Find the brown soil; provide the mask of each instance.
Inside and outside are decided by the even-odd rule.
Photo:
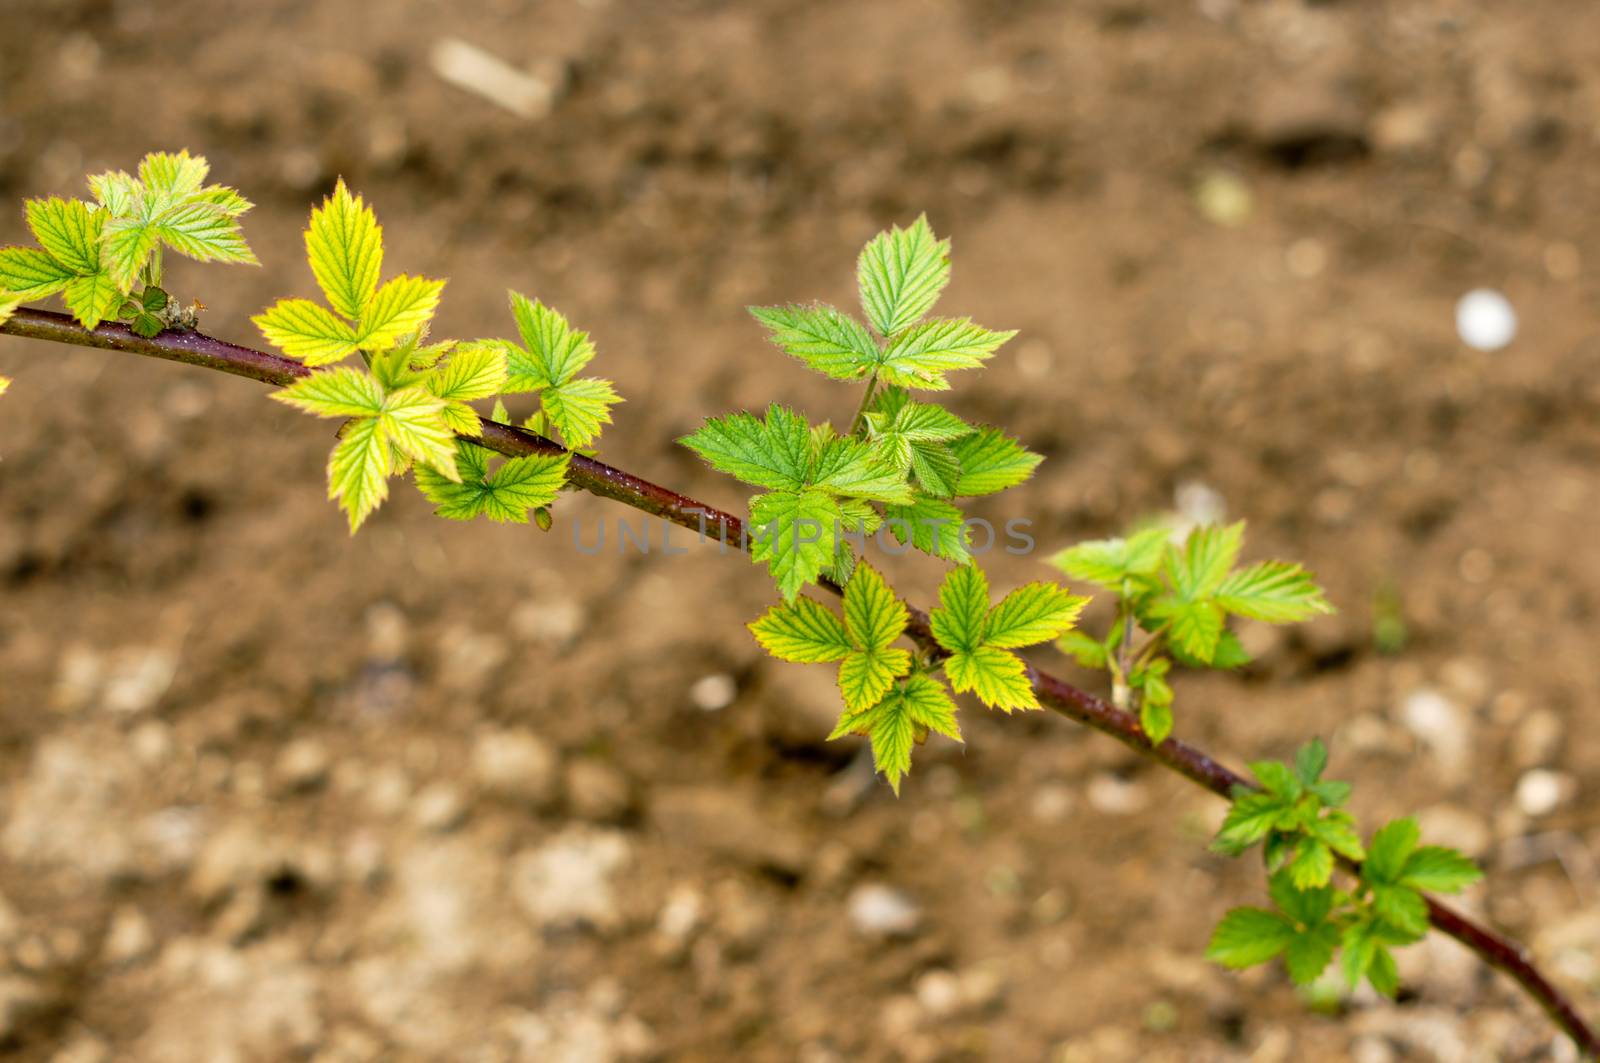
[[[732,507],[742,495],[669,442],[707,415],[780,397],[820,417],[846,415],[856,397],[773,352],[739,308],[755,301],[852,298],[852,255],[875,229],[925,211],[957,249],[947,307],[1023,336],[951,397],[960,413],[1007,426],[1048,457],[1032,485],[979,511],[1032,518],[1043,550],[1116,529],[1206,487],[1252,524],[1252,551],[1307,559],[1343,612],[1289,638],[1251,631],[1263,662],[1242,678],[1183,678],[1178,732],[1240,764],[1325,734],[1365,821],[1421,809],[1434,837],[1473,847],[1491,873],[1465,904],[1524,940],[1591,1014],[1600,1014],[1595,614],[1600,206],[1600,8],[1580,2],[1141,0],[376,3],[8,0],[0,20],[0,196],[73,192],[82,172],[129,165],[148,148],[189,146],[260,204],[246,226],[265,269],[174,268],[174,287],[209,304],[208,331],[255,343],[246,317],[275,297],[311,289],[297,246],[307,207],[342,173],[379,206],[394,268],[453,277],[439,326],[449,336],[505,333],[507,285],[555,303],[597,336],[601,366],[628,399],[602,446],[607,460]],[[1231,976],[1200,960],[1214,918],[1261,895],[1257,867],[1206,853],[1221,804],[1053,717],[993,718],[968,705],[965,748],[929,745],[898,800],[828,742],[828,672],[763,663],[741,626],[772,598],[764,576],[711,550],[597,562],[577,555],[563,529],[620,515],[594,498],[562,502],[556,532],[443,524],[406,489],[353,541],[318,483],[331,435],[237,379],[5,339],[0,368],[17,382],[0,406],[0,1035],[17,1060],[1214,1060],[1569,1059],[1533,1009],[1449,942],[1409,950],[1400,1005],[1360,996],[1311,1011],[1277,971]],[[529,121],[439,81],[429,49],[453,35],[533,70],[559,91],[549,115]],[[1505,351],[1474,354],[1454,336],[1453,301],[1477,285],[1507,292],[1523,330]],[[877,886],[917,909],[910,933],[874,941],[854,921]],[[1248,192],[1247,214],[1226,226],[1202,209],[1216,189]],[[1040,577],[1042,555],[995,560],[997,584]],[[1380,654],[1373,627],[1397,601],[1405,646]],[[892,565],[903,589],[930,585],[935,567]],[[723,680],[732,679],[737,697],[718,712],[697,707]]]

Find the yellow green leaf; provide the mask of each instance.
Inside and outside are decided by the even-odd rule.
[[[361,315],[360,347],[370,351],[388,350],[405,338],[422,330],[431,319],[437,307],[445,282],[406,275],[401,275],[386,283],[373,294]]]
[[[310,299],[284,299],[252,319],[268,341],[289,357],[304,361],[308,366],[319,366],[336,362],[357,351],[357,337],[353,328]]]
[[[351,194],[341,178],[333,194],[312,212],[310,224],[305,236],[308,258],[318,283],[332,308],[350,321],[358,320],[377,287],[383,262],[382,232],[373,212],[360,197]]]

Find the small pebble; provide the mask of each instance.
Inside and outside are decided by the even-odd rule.
[[[849,917],[856,930],[865,936],[883,938],[909,935],[917,929],[922,919],[920,907],[903,893],[886,885],[869,883],[858,886],[850,894],[847,903]]]
[[[718,711],[731,705],[737,694],[737,686],[733,677],[726,674],[718,673],[702,677],[691,686],[689,693],[690,699],[696,707],[706,712]]]
[[[1554,811],[1568,800],[1576,789],[1575,783],[1571,776],[1558,772],[1541,768],[1526,772],[1518,781],[1515,793],[1517,806],[1526,815],[1533,817],[1544,816]]]
[[[1516,313],[1508,299],[1501,293],[1488,289],[1475,289],[1462,297],[1456,305],[1456,326],[1461,340],[1474,349],[1488,352],[1500,350],[1509,344],[1515,337],[1518,325]]]
[[[1135,782],[1122,779],[1110,773],[1102,773],[1095,776],[1090,782],[1087,789],[1087,800],[1099,812],[1114,815],[1126,815],[1140,812],[1148,805],[1148,794],[1144,787]]]
[[[434,782],[425,787],[416,797],[412,811],[413,822],[423,829],[440,833],[448,832],[461,824],[467,813],[467,805],[460,791],[447,782]]]

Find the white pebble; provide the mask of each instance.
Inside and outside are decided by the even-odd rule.
[[[736,681],[731,676],[719,673],[705,676],[696,681],[691,687],[689,692],[691,700],[701,711],[711,712],[718,711],[727,707],[733,702],[737,693]]]
[[[1464,343],[1480,351],[1496,351],[1508,345],[1516,335],[1518,322],[1514,308],[1504,294],[1488,289],[1474,289],[1463,296],[1456,305],[1456,323],[1458,332]]]
[[[904,894],[890,887],[879,884],[865,884],[853,889],[847,901],[850,920],[859,933],[874,937],[886,937],[906,935],[915,930],[921,920],[921,912],[917,905]]]
[[[1515,794],[1518,807],[1524,814],[1533,817],[1549,814],[1566,801],[1574,788],[1572,779],[1564,774],[1546,769],[1535,769],[1525,773],[1518,781]]]

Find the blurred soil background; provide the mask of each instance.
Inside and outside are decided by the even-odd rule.
[[[595,334],[601,371],[629,398],[601,444],[604,459],[732,508],[743,495],[670,442],[710,414],[782,398],[819,418],[848,416],[855,391],[814,377],[765,344],[746,303],[854,297],[853,255],[878,228],[925,212],[956,249],[944,310],[1023,333],[949,397],[961,415],[1006,426],[1048,457],[1032,483],[976,511],[1033,520],[1038,554],[991,557],[999,586],[1045,576],[1048,552],[1163,511],[1248,518],[1251,555],[1305,559],[1343,611],[1298,633],[1245,630],[1260,661],[1241,677],[1183,678],[1177,732],[1239,765],[1322,734],[1365,822],[1420,809],[1427,835],[1480,856],[1490,875],[1463,903],[1522,940],[1593,1017],[1600,1016],[1600,653],[1600,551],[1600,7],[1586,1],[1175,0],[272,2],[6,0],[0,11],[0,196],[83,194],[82,175],[186,145],[260,205],[245,221],[263,269],[173,266],[171,288],[208,304],[207,331],[259,345],[247,318],[279,295],[313,293],[299,242],[307,211],[341,173],[378,206],[390,270],[452,276],[436,336],[507,335],[506,287],[548,300]],[[1207,854],[1223,804],[1056,717],[963,714],[967,745],[929,744],[898,800],[827,733],[837,708],[829,670],[766,663],[742,627],[773,598],[766,576],[714,551],[584,559],[570,535],[628,515],[591,497],[561,501],[555,531],[446,524],[404,485],[354,541],[321,485],[330,428],[266,400],[259,385],[188,368],[3,339],[0,370],[16,378],[0,419],[0,1058],[74,1063],[739,1060],[1425,1060],[1571,1060],[1537,1012],[1449,940],[1405,950],[1400,1004],[1324,991],[1311,1009],[1277,970],[1229,975],[1200,958],[1215,918],[1263,895],[1258,866]],[[1522,317],[1516,342],[1490,355],[1457,340],[1454,301],[1480,285],[1505,291]],[[891,563],[903,586],[932,587],[937,565]],[[0,240],[25,240],[20,211],[8,208]]]

